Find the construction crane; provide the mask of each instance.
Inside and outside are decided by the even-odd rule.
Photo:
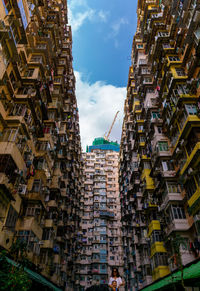
[[[113,121],[111,126],[107,135],[106,136],[106,132],[104,135],[104,139],[108,141],[108,139],[112,130],[114,124],[116,120],[117,116],[119,112],[118,110],[117,113],[116,113]]]

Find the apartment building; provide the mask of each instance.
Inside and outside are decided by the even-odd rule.
[[[133,38],[132,51],[132,64],[129,71],[127,90],[127,96],[125,102],[120,154],[119,185],[122,215],[122,230],[124,254],[124,271],[126,275],[126,290],[169,290],[174,283],[181,291],[183,280],[186,287],[199,286],[200,279],[197,271],[200,264],[199,258],[200,224],[200,134],[200,88],[199,84],[200,78],[200,2],[196,0],[150,0],[146,1],[142,0],[137,3],[137,30]],[[182,278],[178,270],[182,270]]]
[[[81,153],[79,129],[79,118],[75,92],[75,79],[72,64],[72,35],[67,16],[67,1],[41,0],[36,1],[16,0],[0,0],[0,7],[0,245],[1,249],[9,250],[13,242],[17,239],[24,240],[27,244],[28,258],[38,272],[57,285],[68,290],[74,290],[75,278],[74,272],[76,268],[75,264],[80,246],[80,207],[79,203],[81,190]]]
[[[89,287],[93,285],[108,284],[108,280],[111,274],[112,268],[117,266],[122,276],[123,274],[123,257],[122,253],[120,204],[118,180],[118,168],[119,146],[117,143],[110,142],[102,138],[96,138],[93,143],[93,145],[88,147],[88,152],[83,153],[83,159],[84,169],[83,173],[84,177],[84,185],[82,201],[83,213],[81,222],[82,236],[82,250],[79,257],[80,269],[80,290],[85,290],[84,288]]]

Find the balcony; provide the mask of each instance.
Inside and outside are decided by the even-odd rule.
[[[153,281],[154,281],[169,274],[170,270],[169,272],[169,267],[167,266],[160,266],[156,267],[153,271],[152,274]]]
[[[147,242],[146,238],[142,237],[138,239],[138,242],[140,246],[142,245],[146,245],[147,243]]]
[[[148,232],[148,238],[154,230],[161,230],[160,222],[157,220],[152,220],[150,224],[149,223]]]
[[[183,166],[183,168],[181,170],[180,175],[183,175],[185,171],[186,171],[188,167],[195,166],[196,166],[197,162],[199,158],[200,152],[200,142],[197,142],[195,146],[190,155]]]
[[[56,264],[60,264],[61,259],[59,254],[54,254],[54,256],[53,263]]]
[[[165,209],[169,203],[176,201],[182,201],[183,199],[183,198],[180,193],[170,193],[166,192],[164,195],[164,198],[162,203],[160,207],[160,209],[161,211]]]
[[[155,242],[151,247],[151,256],[152,258],[155,254],[156,253],[166,253],[166,248],[165,250],[164,243],[162,242]]]
[[[48,227],[47,228],[55,226],[54,225],[54,223],[53,219],[45,219],[45,222],[44,227]]]
[[[167,236],[171,234],[171,232],[176,231],[187,231],[190,227],[190,226],[187,219],[175,219],[171,221],[165,229],[165,231],[167,235]]]
[[[175,177],[176,175],[176,171],[174,170],[165,170],[167,171],[161,170],[161,173],[162,177],[166,178],[171,177]]]
[[[1,212],[1,217],[3,217],[3,212],[6,216],[6,204],[8,207],[9,200],[15,200],[12,194],[11,193],[11,188],[9,186],[9,180],[5,173],[0,173],[0,196],[3,195],[3,196],[6,195],[6,198],[10,199],[8,200],[6,199],[7,203],[6,201],[4,209],[5,210],[1,209],[2,213]]]
[[[181,130],[179,134],[174,147],[173,152],[173,154],[175,150],[178,145],[179,142],[182,138],[183,140],[192,126],[200,126],[200,120],[197,115],[187,115],[183,121],[182,120],[180,124]]]
[[[39,225],[35,218],[35,217],[28,216],[26,217],[25,217],[19,221],[17,222],[16,229],[19,230],[31,230],[39,239],[40,241],[42,237],[42,229]]]
[[[197,213],[199,211],[200,207],[200,187],[198,187],[196,191],[188,201],[189,208],[188,209],[189,214],[193,214],[193,215]]]
[[[53,240],[52,239],[50,240],[45,240],[41,241],[43,242],[40,247],[43,248],[53,249]]]
[[[148,257],[143,257],[142,261],[142,265],[150,265],[150,258]]]
[[[0,142],[0,163],[4,162],[3,161],[4,158],[5,160],[4,165],[2,165],[4,169],[0,170],[1,172],[5,172],[8,167],[10,167],[10,171],[14,165],[14,168],[20,170],[18,171],[22,171],[23,175],[25,175],[26,166],[23,158],[17,146],[14,142],[9,142]],[[8,165],[10,162],[10,166]],[[13,166],[11,165],[12,163],[13,165]],[[7,167],[6,165],[7,163]]]

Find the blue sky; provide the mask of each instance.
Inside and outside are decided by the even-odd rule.
[[[114,127],[110,138],[113,140],[120,140],[123,112],[123,105],[126,94],[126,88],[128,76],[128,72],[131,62],[130,58],[132,41],[136,28],[137,16],[136,12],[137,4],[137,0],[68,0],[69,23],[72,27],[73,45],[73,65],[76,77],[76,93],[78,102],[80,121],[80,126],[83,150],[85,150],[86,144],[90,144],[95,137],[101,136],[108,131],[117,110],[121,110]]]

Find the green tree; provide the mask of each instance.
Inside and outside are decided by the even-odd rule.
[[[12,244],[9,254],[10,253],[16,262],[15,266],[8,262],[7,258],[8,252],[4,250],[4,251],[0,252],[0,290],[9,291],[26,291],[30,289],[32,283],[28,275],[24,270],[25,265],[26,266],[28,259],[27,261],[26,254],[26,246],[23,242],[17,241],[16,242]]]
[[[181,283],[183,290],[186,290],[184,282],[183,273],[184,267],[182,261],[181,251],[180,250],[181,246],[187,247],[185,240],[185,239],[178,234],[176,234],[167,239],[170,240],[172,249],[174,254],[174,258],[176,259],[176,264],[178,268],[181,272]]]

